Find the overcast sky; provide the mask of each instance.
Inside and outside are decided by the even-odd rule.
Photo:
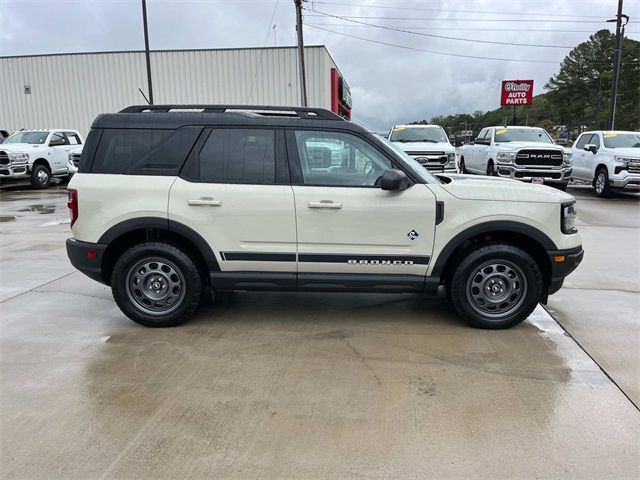
[[[574,47],[598,29],[610,27],[605,21],[616,14],[618,0],[325,0],[305,3],[307,8],[353,20],[349,21],[305,11],[305,44],[325,44],[351,87],[353,99],[353,119],[377,131],[385,131],[393,124],[453,113],[495,109],[499,103],[499,86],[502,79],[534,79],[535,93],[541,93],[545,83],[571,48],[522,47],[513,43]],[[133,50],[144,48],[140,0],[0,0],[0,56],[92,51]],[[258,47],[265,45],[295,45],[295,10],[292,0],[147,0],[151,49]],[[640,40],[640,1],[625,0],[625,12],[632,17],[626,31],[629,37]],[[435,35],[505,43],[493,44],[437,38],[425,35]],[[335,32],[415,49],[400,48],[341,35]],[[525,60],[513,61],[466,58],[453,55]],[[366,26],[353,21],[384,26],[388,29]],[[409,30],[423,35],[395,31],[387,28]],[[318,30],[313,24],[334,32]]]

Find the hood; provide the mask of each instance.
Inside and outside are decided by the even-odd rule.
[[[430,142],[391,142],[397,146],[404,151],[419,152],[444,151],[446,153],[454,153],[455,151],[454,147],[450,144],[446,142],[440,142],[436,143]]]
[[[608,149],[613,155],[620,156],[626,156],[636,158],[640,158],[640,148],[616,148],[612,149]]]
[[[44,147],[44,145],[35,145],[24,143],[11,143],[9,144],[5,143],[0,144],[0,149],[7,151],[18,153],[16,152],[25,152],[31,150]]]
[[[524,148],[539,149],[545,149],[547,148],[557,150],[562,150],[566,149],[563,146],[555,144],[536,142],[519,142],[513,141],[511,142],[504,142],[496,144],[499,148],[506,150],[515,150]]]
[[[466,200],[495,201],[551,203],[562,203],[574,200],[573,196],[550,186],[526,183],[517,180],[495,177],[455,174],[438,174],[436,176],[450,180],[449,183],[442,184],[442,188],[457,198]]]

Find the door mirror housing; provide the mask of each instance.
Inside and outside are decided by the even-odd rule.
[[[381,177],[381,183],[380,185],[382,190],[393,191],[399,191],[408,188],[410,183],[408,178],[404,172],[400,170],[394,169],[389,169],[384,171]]]
[[[598,148],[597,147],[595,144],[587,144],[583,147],[585,151],[589,151],[593,153],[593,154],[597,153]]]

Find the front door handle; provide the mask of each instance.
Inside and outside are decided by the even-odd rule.
[[[189,199],[188,201],[188,205],[191,206],[212,206],[217,207],[222,206],[222,201],[209,198],[202,198],[198,199]]]
[[[318,202],[314,202],[312,201],[308,202],[308,207],[310,208],[329,209],[340,209],[342,208],[342,204],[328,200],[323,200]]]

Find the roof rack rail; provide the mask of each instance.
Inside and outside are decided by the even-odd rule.
[[[320,108],[273,106],[239,105],[205,105],[196,104],[192,105],[139,105],[129,106],[118,113],[138,113],[161,112],[189,112],[216,113],[239,112],[248,112],[256,115],[273,116],[296,116],[302,119],[345,121],[342,117],[328,110]]]

